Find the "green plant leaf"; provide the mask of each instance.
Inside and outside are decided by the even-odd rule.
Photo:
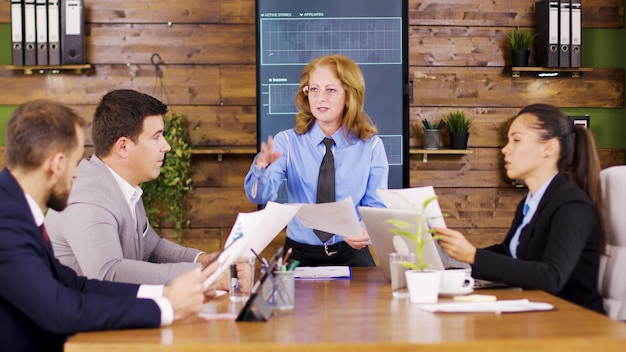
[[[184,204],[187,197],[193,190],[193,182],[190,176],[191,166],[191,151],[193,143],[189,133],[187,115],[171,112],[170,116],[164,116],[164,135],[166,140],[172,148],[166,155],[159,177],[152,181],[142,184],[143,193],[142,197],[149,222],[155,228],[160,227],[162,221],[173,222],[174,229],[171,234],[178,243],[182,242],[183,234],[189,230],[190,224]]]

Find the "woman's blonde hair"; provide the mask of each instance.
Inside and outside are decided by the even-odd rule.
[[[364,79],[360,68],[349,58],[343,55],[330,55],[319,57],[311,61],[302,71],[299,88],[295,98],[295,102],[298,112],[295,117],[295,131],[299,134],[304,134],[309,131],[315,121],[315,118],[310,109],[308,98],[303,92],[303,88],[308,85],[311,73],[316,69],[320,67],[327,67],[333,70],[336,76],[341,82],[346,95],[346,104],[342,120],[342,126],[344,135],[347,139],[348,135],[352,134],[360,140],[365,140],[370,138],[378,132],[376,127],[368,116],[364,111],[365,85]]]

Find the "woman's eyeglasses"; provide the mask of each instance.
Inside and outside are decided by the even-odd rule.
[[[334,88],[330,88],[322,89],[315,87],[304,86],[302,92],[307,96],[315,98],[319,97],[322,93],[327,99],[335,99],[342,95],[345,91]]]

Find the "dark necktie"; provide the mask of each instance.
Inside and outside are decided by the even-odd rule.
[[[320,203],[335,202],[335,172],[334,157],[332,151],[332,147],[335,141],[331,138],[324,138],[323,142],[326,148],[325,154],[320,166],[319,176],[318,180],[317,197],[316,202]],[[324,243],[330,239],[334,235],[330,233],[318,230],[314,230],[315,233],[320,239]]]
[[[43,223],[40,227],[42,234],[43,239],[45,244],[48,249],[51,249],[51,242],[49,238],[48,234],[44,225]]]

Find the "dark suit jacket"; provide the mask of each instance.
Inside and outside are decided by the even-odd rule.
[[[139,285],[106,282],[78,277],[75,272],[59,263],[44,243],[41,231],[35,222],[22,189],[9,171],[5,168],[0,174],[0,332],[0,351],[61,351],[66,337],[80,331],[143,327],[159,327],[161,311],[153,300],[135,298]]]
[[[600,262],[599,244],[601,233],[597,214],[590,199],[576,184],[567,180],[565,176],[557,174],[546,190],[531,221],[521,232],[517,255],[518,259],[511,257],[509,243],[522,218],[523,199],[519,204],[511,227],[502,244],[477,250],[472,272],[475,277],[496,281],[523,288],[543,290],[579,305],[604,313],[602,298],[598,291],[599,262]]]

